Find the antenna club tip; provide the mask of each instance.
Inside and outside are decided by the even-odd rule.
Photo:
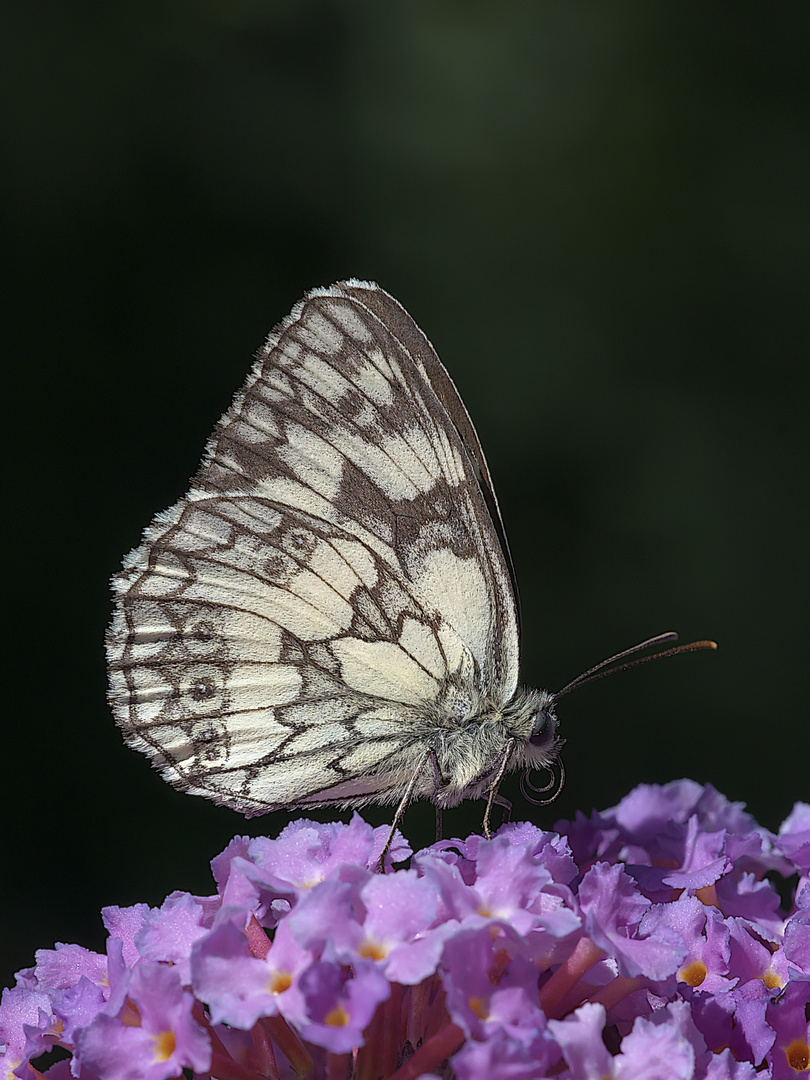
[[[717,642],[710,640],[701,640],[693,643],[691,647],[693,649],[706,649],[717,650],[718,646]]]

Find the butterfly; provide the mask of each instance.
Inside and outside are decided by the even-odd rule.
[[[115,613],[107,638],[110,703],[127,744],[146,754],[173,786],[250,815],[286,808],[398,804],[396,822],[410,800],[426,796],[440,808],[486,796],[485,834],[500,781],[507,772],[555,766],[561,748],[554,702],[584,676],[556,694],[519,685],[520,623],[516,580],[497,499],[477,434],[456,388],[425,335],[397,301],[375,284],[352,279],[310,292],[270,334],[242,388],[217,426],[187,495],[155,518],[114,579]]]

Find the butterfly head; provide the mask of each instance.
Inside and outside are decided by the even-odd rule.
[[[504,718],[512,746],[510,769],[522,768],[521,791],[528,800],[538,805],[544,805],[555,798],[562,786],[565,774],[559,754],[565,741],[557,735],[558,722],[555,710],[556,696],[544,690],[521,688],[504,711]],[[549,774],[549,782],[541,787],[534,785],[529,778],[531,773],[536,770]],[[552,795],[545,797],[553,789]]]
[[[520,751],[521,763],[531,767],[544,767],[558,756],[562,741],[557,735],[558,720],[555,711],[555,697],[545,690],[521,688],[504,711],[504,718],[508,732],[514,739]]]
[[[558,722],[552,702],[534,714],[531,733],[529,737],[529,742],[532,747],[539,748],[545,748],[556,741],[556,730]]]

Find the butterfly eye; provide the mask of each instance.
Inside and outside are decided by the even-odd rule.
[[[553,725],[549,723],[549,716],[547,712],[543,711],[539,711],[535,716],[532,730],[529,741],[532,745],[541,746],[548,742],[553,736]]]

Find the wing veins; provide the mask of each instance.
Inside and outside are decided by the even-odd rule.
[[[293,762],[301,758],[312,757],[317,755],[326,756],[328,747],[324,745],[286,755],[285,762]],[[328,758],[326,764],[331,768],[341,773],[343,778],[351,778],[365,774],[350,771],[340,764],[340,756]],[[377,771],[376,766],[389,760],[399,754],[403,748],[414,743],[418,739],[403,739],[398,747],[379,759],[375,766],[375,774]],[[244,771],[246,766],[237,764],[228,766],[223,766],[202,775],[214,775],[221,776]],[[392,742],[390,736],[372,737],[364,738],[364,744],[387,743]],[[261,759],[249,768],[253,769],[268,761],[273,762],[274,754]],[[310,795],[326,790],[336,785],[332,783],[322,787],[312,789]],[[284,806],[297,805],[297,803],[280,803],[271,805]]]
[[[235,566],[221,558],[208,554],[204,560],[198,557],[198,561],[217,566],[221,566],[252,579],[271,589],[277,589],[297,599],[331,621],[335,621],[334,615],[298,593],[290,586],[269,581],[247,567]],[[283,554],[288,555],[301,569],[311,574],[351,608],[356,615],[360,616],[349,597],[345,596],[332,584],[310,566],[301,562],[290,553],[280,548],[272,547],[272,551],[279,551]],[[209,578],[196,574],[190,584],[197,585],[221,585],[215,578]],[[229,586],[229,591],[239,594],[250,596],[255,595],[247,588],[236,589]],[[176,553],[180,550],[173,547],[167,543],[162,543],[160,550]],[[168,574],[161,570],[161,576],[177,580],[185,580],[178,574]],[[367,592],[370,592],[348,562],[347,564],[356,576],[361,587]],[[284,625],[275,620],[269,620],[285,629]],[[260,615],[260,612],[252,611],[256,615]],[[186,600],[186,597],[176,599]],[[339,555],[335,548],[331,548]],[[233,610],[245,610],[235,608]],[[373,629],[369,624],[369,630]],[[188,555],[187,551],[182,553]]]
[[[343,413],[333,404],[321,394],[295,375],[285,371],[284,375],[289,375],[290,379],[298,382],[309,392],[323,403],[323,411],[337,416],[344,425],[351,428],[359,439],[374,446],[376,450],[385,456],[392,465],[392,470],[397,472],[404,477],[418,493],[419,486],[415,479],[391,455],[382,445],[350,417]],[[374,483],[368,473],[341,448],[328,438],[328,433],[318,431],[314,433],[330,446],[339,456],[368,477]],[[401,437],[429,476],[435,481],[439,478],[428,468],[417,451],[406,438],[403,432],[397,430],[389,421],[385,427],[395,435]],[[313,430],[302,423],[300,416],[293,415],[279,403],[274,403],[277,411],[288,419],[304,427],[308,430]],[[364,394],[379,416],[384,415],[380,407]],[[295,408],[307,410],[305,406],[297,400],[293,403]],[[270,385],[264,377],[262,372],[261,380]],[[334,427],[339,430],[338,425],[330,423],[330,427]],[[443,475],[440,479],[447,479]],[[296,480],[300,480],[296,474]],[[384,428],[381,423],[380,429]],[[358,388],[359,393],[363,392]]]
[[[435,480],[439,479],[427,465],[420,455],[418,448],[411,443],[406,432],[398,430],[383,408],[369,396],[362,386],[357,383],[350,373],[343,371],[332,358],[322,354],[317,358],[353,387],[362,398],[368,403],[383,422],[379,424],[379,429],[388,431],[402,438],[429,476]],[[368,347],[352,338],[357,348],[357,352],[380,373],[397,396],[416,399],[420,405],[424,404],[420,394],[418,398],[411,392],[412,388],[405,378],[392,381],[369,354]],[[340,412],[331,402],[293,371],[284,368],[283,373],[319,398],[326,406],[339,415],[344,423],[351,424],[360,437],[367,441],[372,441],[367,434],[351,418]],[[395,335],[391,334],[408,359],[413,365],[413,359],[407,349]],[[420,407],[413,410],[416,420],[429,413],[429,409]],[[404,476],[417,486],[405,470],[397,466]],[[381,348],[379,338],[374,338],[383,355],[386,351]],[[262,368],[260,378],[269,385]],[[383,448],[375,441],[375,446],[384,453]],[[430,440],[435,447],[436,441]],[[441,478],[446,478],[447,472]]]
[[[356,297],[352,297],[352,301],[372,319],[375,325],[374,338],[384,356],[386,351],[381,346],[380,338],[387,335],[395,341],[410,363],[411,369],[419,372],[418,383],[428,385],[443,413],[448,416],[452,428],[458,435],[462,446],[467,447],[444,404],[439,397],[429,378],[422,379],[420,368],[410,351],[391,326],[387,325],[375,312]],[[438,459],[444,458],[445,469],[443,475],[457,475],[455,464],[450,468],[451,463],[446,453],[445,440],[435,435],[443,430],[422,397],[421,393],[417,396],[414,392],[414,383],[408,380],[404,370],[400,368],[402,375],[401,384],[393,383],[403,396],[416,399],[420,403],[419,413],[423,416],[427,416],[432,426],[432,433],[423,427],[430,440]],[[361,345],[365,357],[385,378],[384,374],[368,354],[366,347]],[[418,457],[417,449],[413,448],[414,454]],[[382,327],[382,336],[377,327]]]

